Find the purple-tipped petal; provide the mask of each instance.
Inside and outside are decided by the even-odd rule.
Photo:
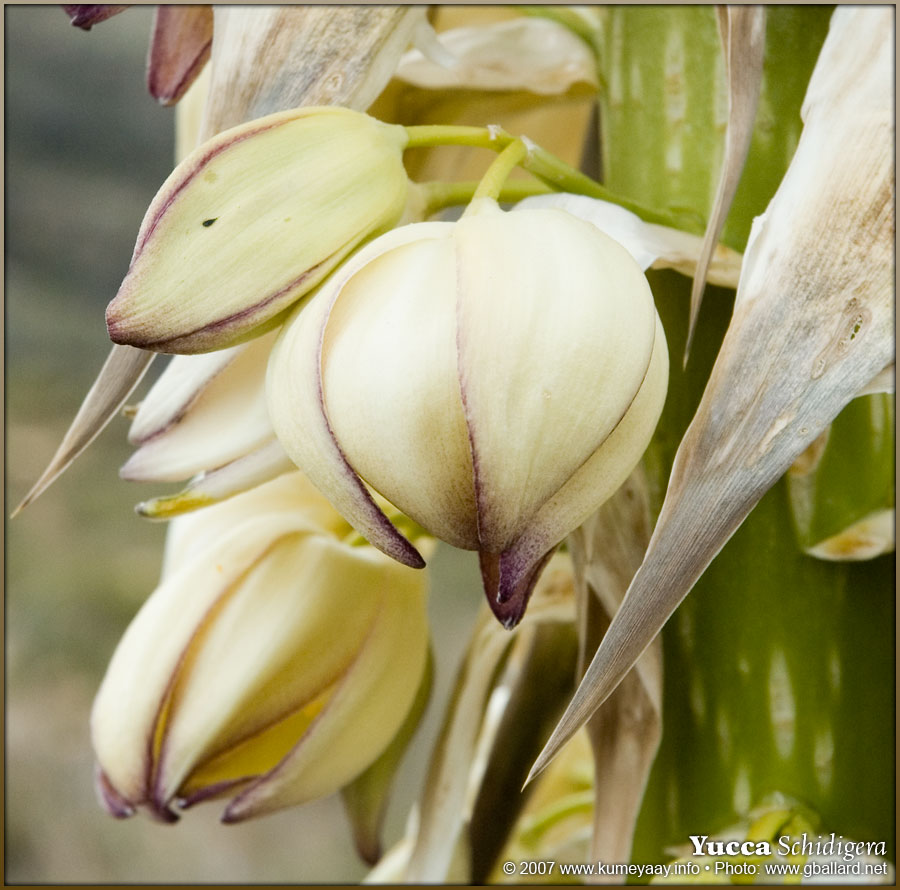
[[[101,22],[127,9],[129,5],[114,5],[98,4],[96,5],[62,5],[63,10],[67,13],[73,26],[89,31],[93,25]]]
[[[506,629],[510,630],[518,624],[524,615],[531,595],[543,569],[555,551],[555,546],[535,560],[526,558],[512,550],[499,554],[482,551],[478,553],[484,588],[488,603],[494,615]]]
[[[179,100],[197,77],[210,57],[213,33],[213,12],[211,6],[178,6],[160,5],[156,9],[147,67],[147,86],[152,96],[163,105],[172,105]]]
[[[148,803],[147,811],[153,820],[162,824],[174,824],[180,820],[180,816],[164,802],[154,800]]]
[[[481,205],[457,223],[454,233],[458,251],[457,347],[459,384],[474,466],[480,549],[502,554],[527,530],[531,519],[600,446],[627,411],[648,369],[654,340],[655,310],[647,281],[629,253],[595,227],[559,210],[549,209],[504,213],[494,203]],[[553,312],[547,310],[547,294],[553,294]],[[548,262],[546,256],[564,257],[566,261]]]
[[[95,788],[98,800],[102,807],[112,816],[119,819],[128,818],[135,814],[136,810],[135,806],[121,795],[112,784],[106,774],[98,764],[95,768]]]

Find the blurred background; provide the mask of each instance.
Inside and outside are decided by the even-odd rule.
[[[132,506],[160,489],[121,481],[116,472],[128,455],[126,419],[116,419],[69,471],[19,517],[6,524],[6,880],[10,883],[199,882],[353,882],[367,871],[356,858],[339,799],[331,799],[239,826],[219,825],[220,802],[197,807],[173,827],[138,818],[114,821],[95,803],[88,719],[92,699],[119,636],[157,580],[166,527],[137,518]],[[126,271],[142,214],[173,165],[173,110],[157,106],[144,88],[144,71],[153,7],[135,7],[85,32],[72,27],[60,6],[6,6],[5,10],[6,260],[5,299],[6,448],[4,516],[8,516],[47,464],[109,351],[103,312]],[[442,548],[435,559],[431,604],[438,668],[436,692],[400,775],[387,823],[387,845],[400,836],[408,807],[418,794],[443,701],[481,595],[475,556]],[[159,360],[148,375],[151,380],[165,364]]]

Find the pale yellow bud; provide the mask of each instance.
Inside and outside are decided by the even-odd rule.
[[[107,325],[113,342],[164,352],[189,353],[219,349],[252,337],[276,325],[281,314],[318,284],[362,241],[395,225],[405,210],[409,184],[401,158],[407,139],[404,128],[384,124],[362,113],[335,107],[307,107],[275,114],[229,129],[200,146],[176,167],[150,205],[141,227],[128,273],[107,311]]]
[[[538,573],[555,546],[615,491],[641,457],[659,417],[666,390],[668,363],[665,339],[645,276],[628,251],[592,225],[558,209],[537,209],[504,214],[491,199],[482,199],[457,223],[419,223],[387,233],[354,256],[286,326],[270,358],[267,385],[270,417],[285,450],[368,540],[411,566],[422,562],[376,507],[362,480],[430,532],[456,546],[479,551],[488,599],[499,619],[510,626],[520,619]]]
[[[351,529],[300,474],[294,473],[172,523],[163,580],[128,628],[113,657],[94,704],[91,725],[104,802],[115,815],[128,815],[141,805],[165,821],[177,818],[173,807],[227,794],[231,799],[223,819],[231,822],[326,795],[350,782],[378,758],[402,726],[412,706],[426,666],[428,633],[425,609],[425,576],[394,562],[369,546],[351,546],[340,539]]]

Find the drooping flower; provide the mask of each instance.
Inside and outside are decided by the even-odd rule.
[[[614,492],[638,461],[654,429],[665,395],[668,365],[665,338],[646,279],[627,251],[595,227],[557,209],[541,209],[504,213],[492,199],[476,201],[460,221],[415,224],[391,231],[356,254],[286,325],[270,358],[267,384],[270,416],[285,450],[367,540],[408,565],[422,565],[420,556],[386,519],[369,494],[366,483],[433,534],[455,546],[478,551],[488,600],[499,620],[511,627],[521,618],[539,571],[558,543]]]
[[[91,723],[102,801],[115,816],[128,816],[140,805],[167,822],[178,818],[173,808],[224,795],[232,797],[223,818],[234,821],[329,794],[354,779],[379,757],[405,722],[425,671],[428,642],[424,574],[407,569],[368,546],[353,546],[343,539],[353,531],[299,473],[293,473],[171,524],[162,581],[134,619],[116,650],[94,704]]]
[[[408,138],[403,127],[384,124],[364,114],[339,107],[307,107],[270,115],[231,129],[204,143],[176,167],[152,202],[142,224],[128,273],[107,311],[107,326],[113,342],[164,352],[192,353],[224,348],[270,330],[296,301],[315,287],[360,243],[397,223],[406,208],[410,188],[401,157]]]

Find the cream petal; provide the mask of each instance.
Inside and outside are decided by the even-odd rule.
[[[458,310],[459,380],[474,460],[481,549],[500,554],[520,536],[536,512],[597,449],[623,417],[644,379],[652,352],[656,314],[648,282],[625,249],[593,227],[561,211],[547,209],[507,214],[501,221],[495,207],[466,216],[457,225],[454,236],[459,249]]]
[[[570,532],[586,520],[626,479],[640,459],[653,434],[666,396],[669,364],[668,349],[662,324],[657,317],[652,358],[643,384],[625,416],[599,448],[538,511],[523,534],[502,556],[499,588],[502,599],[507,589],[517,589],[521,578]]]
[[[123,799],[135,804],[148,801],[152,777],[155,728],[172,682],[199,626],[216,603],[266,551],[277,537],[297,525],[287,517],[257,517],[219,539],[212,548],[170,575],[145,603],[124,634],[113,656],[94,703],[91,718],[91,734],[100,767]]]
[[[514,206],[513,211],[541,208],[558,208],[594,225],[625,247],[642,268],[672,268],[684,275],[693,276],[703,249],[703,237],[661,225],[646,223],[635,214],[615,204],[588,196],[565,193],[554,193],[526,198]],[[721,286],[737,288],[743,255],[720,243],[712,253],[706,278],[710,283]]]
[[[424,562],[416,550],[395,528],[380,509],[344,454],[334,435],[323,401],[321,348],[330,313],[345,283],[367,263],[387,250],[418,239],[433,226],[442,227],[442,223],[421,223],[390,231],[358,252],[303,306],[293,312],[274,347],[269,363],[266,383],[269,412],[277,435],[287,453],[348,521],[376,547],[406,565],[422,567]]]
[[[371,564],[372,573],[367,582],[370,595],[380,600],[379,611],[360,652],[309,731],[274,769],[233,800],[223,817],[225,822],[234,822],[327,795],[359,775],[389,743],[402,724],[417,693],[427,657],[428,628],[424,592],[424,576],[390,562],[374,551],[359,550]]]
[[[351,548],[319,535],[300,534],[283,535],[217,603],[215,614],[192,649],[192,658],[184,663],[172,693],[160,749],[158,771],[154,794],[160,803],[169,802],[186,779],[207,762],[265,730],[326,691],[349,670],[381,612],[383,556],[374,563],[365,548]]]
[[[456,378],[456,260],[451,223],[445,223],[429,237],[384,253],[354,275],[343,288],[328,321],[323,346],[324,400],[335,437],[356,472],[398,508],[437,536],[459,548],[478,548],[471,454]]]
[[[528,197],[513,206],[513,212],[550,208],[563,210],[591,224],[626,248],[643,271],[649,268],[664,250],[661,241],[648,224],[631,211],[610,202],[586,196],[562,192]]]
[[[107,311],[107,327],[113,341],[163,352],[196,353],[230,346],[274,325],[293,303],[324,279],[354,247],[375,232],[392,224],[403,213],[408,181],[400,158],[406,139],[405,130],[343,108],[301,108],[274,114],[229,130],[202,144],[176,168],[159,191],[143,220],[128,273]]]
[[[286,454],[279,441],[274,437],[258,448],[212,471],[202,473],[176,494],[158,497],[138,504],[135,511],[148,519],[167,519],[220,502],[297,469],[295,465]]]
[[[170,359],[165,369],[138,406],[128,434],[129,443],[138,445],[164,432],[171,426],[180,421],[218,374],[232,362],[246,346],[238,346],[216,352],[194,356],[175,356]]]
[[[175,481],[185,479],[202,471],[216,469],[261,447],[274,435],[265,400],[265,368],[277,332],[273,332],[248,344],[228,350],[227,355],[180,356],[175,358],[141,405],[131,430],[131,437],[142,444],[121,469],[120,476],[133,481]]]
[[[292,528],[327,534],[343,539],[352,529],[318,490],[302,473],[294,471],[279,477],[213,506],[177,518],[169,523],[162,574],[164,578],[190,561],[229,534],[231,530],[254,516],[281,517],[294,520]]]

